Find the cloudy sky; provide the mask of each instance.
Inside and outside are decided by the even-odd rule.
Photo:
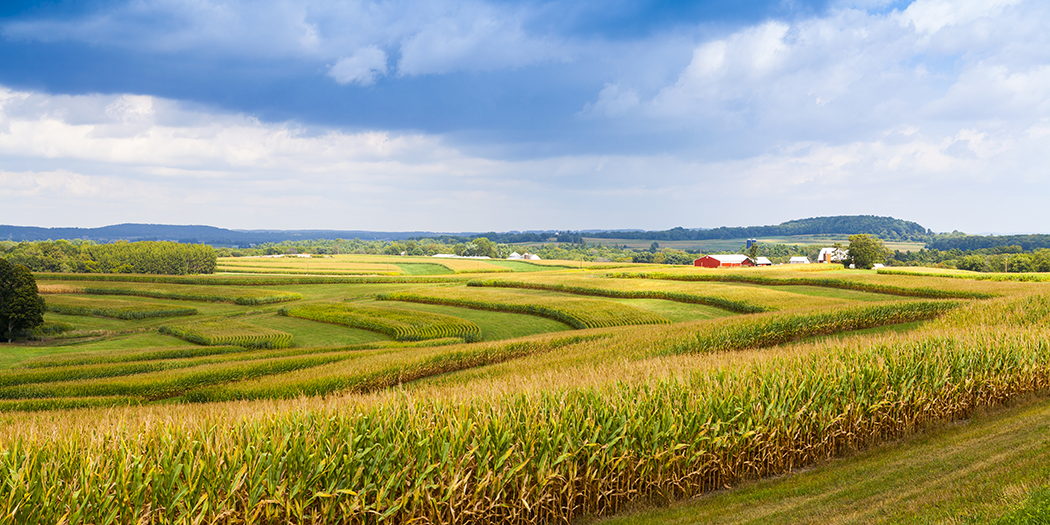
[[[700,227],[773,224],[797,218],[846,214],[892,215],[940,231],[1050,233],[1050,4],[1042,0],[788,0],[659,2],[640,0],[345,0],[59,0],[47,2],[4,2],[0,10],[0,224],[93,227],[124,222],[209,225],[236,228],[468,231]]]

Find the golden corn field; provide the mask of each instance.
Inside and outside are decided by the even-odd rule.
[[[41,287],[72,287],[81,292],[54,302],[84,309],[178,307],[197,309],[193,322],[48,312],[48,322],[74,324],[76,330],[0,355],[0,524],[277,523],[570,523],[619,513],[641,502],[681,500],[760,477],[784,474],[851,451],[895,440],[931,425],[967,417],[976,410],[1050,388],[1050,283],[840,270],[575,269],[555,267],[526,274],[510,271],[475,281],[378,275],[368,278],[251,275],[181,283],[143,279],[80,281],[40,275]],[[397,325],[437,340],[401,343]],[[237,298],[290,297],[284,305],[237,302]],[[352,260],[377,272],[388,270],[380,260]],[[320,271],[351,271],[328,260]]]

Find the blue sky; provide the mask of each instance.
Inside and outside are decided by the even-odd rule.
[[[777,223],[803,217],[844,214],[894,215],[940,231],[998,232],[1047,231],[1045,197],[1050,194],[1050,38],[1050,7],[1035,0],[660,2],[616,0],[602,2],[420,1],[137,0],[76,2],[9,2],[0,7],[0,224],[94,227],[121,222],[199,224],[243,228],[469,231],[547,229],[710,227]]]

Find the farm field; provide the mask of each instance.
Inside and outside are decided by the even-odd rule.
[[[423,258],[338,256],[313,262],[305,258],[266,258],[266,272],[167,279],[132,275],[37,275],[43,298],[57,307],[44,317],[72,328],[39,341],[0,346],[0,483],[13,488],[0,502],[0,523],[152,523],[346,523],[379,522],[535,523],[584,522],[619,514],[612,523],[653,523],[712,515],[727,522],[816,521],[826,501],[825,522],[905,501],[875,518],[896,522],[939,520],[952,511],[985,522],[1008,515],[1046,491],[1046,475],[1016,476],[1007,470],[1045,460],[1045,448],[1016,449],[1016,432],[1037,436],[1048,423],[1043,393],[1050,388],[1050,283],[985,280],[822,267],[715,270],[651,265],[587,266],[570,261],[477,265],[434,271]],[[908,489],[952,480],[986,488],[1001,479],[1013,487],[1006,497],[970,498],[947,489],[916,499]],[[967,428],[989,425],[986,447],[977,431],[951,434],[956,422],[988,412]],[[1029,397],[1035,400],[1000,413],[997,408]],[[185,314],[169,317],[149,313],[181,309]],[[814,471],[767,479],[816,466]],[[73,486],[107,490],[53,490]],[[885,483],[855,481],[868,475]]]

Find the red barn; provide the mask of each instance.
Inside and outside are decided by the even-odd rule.
[[[737,254],[732,255],[710,255],[694,260],[694,266],[698,267],[713,268],[738,267],[744,266],[747,267],[754,266],[754,262],[745,255]]]

